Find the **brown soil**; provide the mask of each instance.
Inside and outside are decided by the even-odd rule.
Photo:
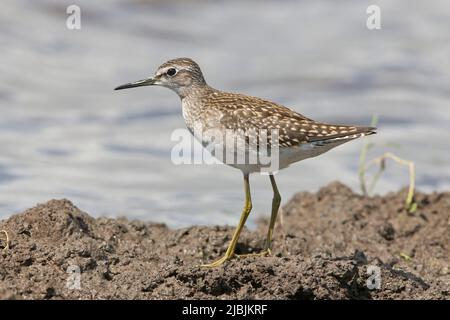
[[[233,227],[209,227],[197,226],[173,231],[164,225],[124,219],[93,218],[78,209],[69,200],[52,200],[0,222],[0,228],[9,232],[10,247],[0,253],[0,298],[37,299],[81,298],[86,299],[161,299],[187,298],[200,299],[450,299],[450,293],[450,193],[416,194],[418,209],[413,215],[404,210],[405,190],[380,197],[367,198],[356,194],[342,184],[332,183],[315,194],[304,192],[296,194],[284,208],[276,230],[273,256],[235,259],[216,269],[199,268],[198,264],[209,262],[223,254],[233,231]],[[262,221],[255,232],[244,231],[238,248],[241,253],[261,249],[266,230],[266,222]],[[366,270],[376,265],[381,271],[381,288],[369,290],[366,283],[370,275]],[[77,267],[80,271],[80,289],[76,289]],[[4,239],[4,233],[0,233],[0,239]]]

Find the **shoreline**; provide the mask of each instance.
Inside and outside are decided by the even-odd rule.
[[[210,262],[220,257],[225,251],[235,228],[226,226],[194,226],[173,230],[162,224],[117,218],[94,218],[81,211],[68,200],[52,200],[0,221],[0,230],[6,230],[9,236],[9,249],[0,251],[0,299],[450,299],[450,192],[418,193],[414,196],[419,208],[412,215],[403,208],[406,190],[369,198],[356,194],[344,185],[334,182],[313,193],[304,192],[298,193],[284,205],[275,229],[273,255],[269,257],[236,258],[215,269],[199,268],[199,264]],[[258,252],[263,246],[268,222],[264,219],[253,232],[245,228],[237,247],[238,253]],[[4,247],[4,234],[0,234],[1,243]]]

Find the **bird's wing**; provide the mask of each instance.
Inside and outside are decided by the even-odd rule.
[[[220,123],[223,128],[234,130],[274,130],[278,130],[279,142],[279,147],[288,147],[313,142],[319,144],[326,144],[334,141],[351,140],[366,134],[371,134],[375,133],[376,128],[339,125],[320,123],[306,117],[284,106],[259,98],[238,94],[222,92],[209,100],[217,108],[221,114]],[[266,134],[270,135],[270,131]]]

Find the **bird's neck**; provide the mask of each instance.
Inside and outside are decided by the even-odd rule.
[[[193,131],[196,123],[202,123],[202,119],[205,115],[205,98],[209,96],[213,92],[218,91],[206,85],[202,85],[204,86],[192,87],[184,92],[178,93],[181,99],[182,105],[182,109],[183,117],[185,121],[187,126],[191,132]]]
[[[181,99],[182,100],[195,100],[200,98],[215,90],[206,84],[193,84],[189,86],[177,88],[177,90],[175,90]]]

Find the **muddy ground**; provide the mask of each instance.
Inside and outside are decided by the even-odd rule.
[[[276,229],[273,256],[260,258],[256,257],[235,259],[216,269],[199,268],[199,264],[211,261],[224,253],[233,231],[233,227],[218,226],[212,227],[197,226],[175,230],[169,229],[164,225],[123,219],[93,218],[81,211],[68,200],[51,200],[0,222],[0,228],[8,232],[10,239],[9,248],[0,252],[0,299],[7,299],[224,299],[450,299],[450,193],[416,194],[418,209],[413,215],[404,210],[405,191],[371,198],[362,197],[340,183],[332,183],[314,194],[305,192],[298,193],[284,207]],[[240,253],[257,251],[262,248],[266,231],[266,221],[261,221],[256,232],[244,230],[238,249]],[[5,234],[0,232],[1,246],[5,245]],[[376,278],[377,268],[380,272],[379,283]]]

